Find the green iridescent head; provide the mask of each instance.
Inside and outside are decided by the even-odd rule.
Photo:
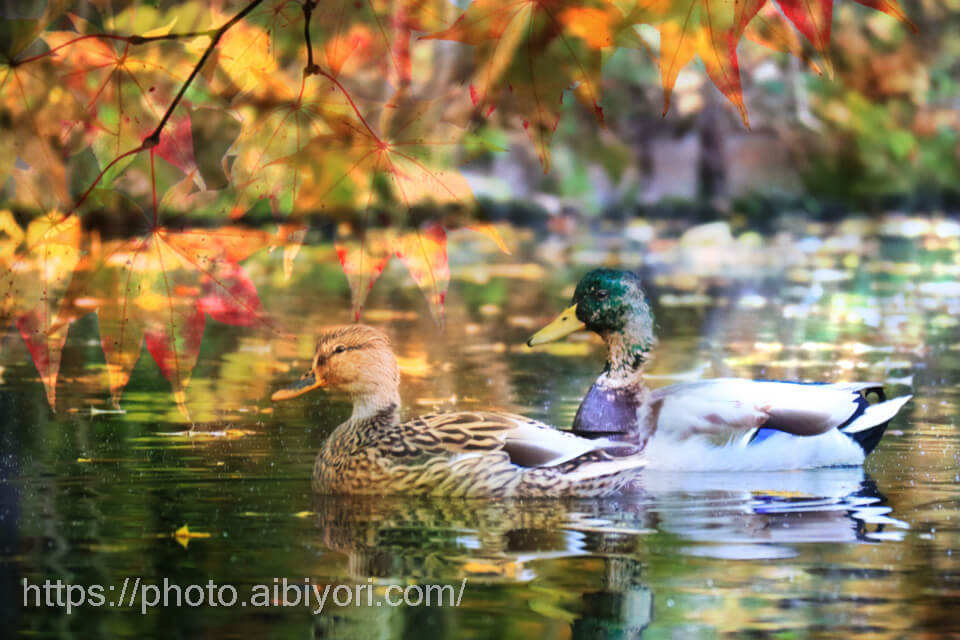
[[[604,338],[610,350],[608,363],[612,369],[634,368],[642,364],[655,343],[653,314],[641,287],[640,278],[633,272],[601,268],[587,273],[576,287],[571,306],[547,326],[530,338],[528,344],[532,346],[556,340],[581,329],[593,331]]]
[[[572,304],[576,305],[576,318],[584,324],[586,329],[602,335],[611,332],[623,331],[629,325],[639,319],[645,319],[652,330],[652,314],[641,286],[640,278],[632,272],[601,268],[592,271],[585,275],[578,284],[572,299]]]

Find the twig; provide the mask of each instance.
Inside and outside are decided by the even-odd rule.
[[[128,42],[133,45],[138,45],[157,41],[193,38],[205,36],[214,37],[216,30],[209,30],[168,34],[152,36],[143,36],[135,35],[127,37]]]
[[[176,33],[153,36],[143,36],[137,35],[127,36],[116,34],[103,33],[99,34],[84,34],[70,40],[39,54],[19,60],[8,60],[8,66],[15,68],[50,56],[62,49],[81,41],[93,39],[119,41],[132,45],[139,45],[164,40],[173,40],[193,38],[205,36],[211,37],[215,34],[216,30]]]
[[[167,122],[188,88],[220,41],[224,34],[260,4],[264,0],[252,0],[247,6],[225,23],[211,35],[211,41],[198,62],[166,111],[154,131],[142,141],[142,149],[152,148],[158,144],[160,135]]]
[[[310,25],[313,11],[316,7],[316,0],[304,0],[302,6],[305,19],[304,30],[304,37],[307,50],[307,64],[304,70],[305,76],[313,75],[319,73],[319,67],[314,63],[310,31]]]

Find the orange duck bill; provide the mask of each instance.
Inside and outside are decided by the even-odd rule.
[[[310,371],[300,378],[297,382],[290,386],[277,391],[271,396],[271,400],[275,402],[295,398],[317,388],[324,387],[326,384],[325,380],[316,376],[315,372]]]

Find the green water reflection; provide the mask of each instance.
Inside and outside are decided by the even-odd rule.
[[[889,218],[885,222],[795,227],[765,238],[708,226],[682,237],[660,229],[643,244],[621,229],[592,234],[591,242],[505,231],[515,254],[501,257],[483,238],[459,235],[450,250],[453,276],[443,332],[434,326],[420,295],[400,268],[389,269],[366,303],[365,321],[384,327],[393,335],[404,375],[402,389],[407,415],[436,410],[499,407],[566,427],[600,366],[603,346],[588,336],[534,351],[521,346],[528,334],[565,306],[577,278],[595,263],[641,267],[654,301],[661,340],[650,382],[663,385],[679,377],[727,375],[802,380],[873,379],[915,395],[863,469],[737,474],[644,474],[640,493],[608,500],[489,502],[314,497],[310,492],[310,471],[316,449],[350,409],[343,399],[317,394],[273,409],[269,393],[308,366],[317,327],[350,319],[349,294],[329,246],[307,247],[290,282],[284,279],[280,255],[260,254],[245,263],[267,307],[287,334],[210,323],[187,397],[195,429],[189,432],[152,360],[143,356],[122,401],[125,414],[112,413],[93,315],[73,326],[63,358],[57,415],[51,414],[24,345],[11,333],[3,344],[1,507],[3,623],[25,637],[425,637],[570,638],[768,636],[902,637],[959,633],[960,579],[957,400],[959,386],[960,228],[938,220]],[[254,586],[275,581],[371,585],[448,584],[464,590],[459,607],[328,606],[320,616],[305,606],[173,608],[83,607],[69,615],[61,608],[23,606],[22,579],[120,587],[126,578],[155,583],[234,585],[243,600]],[[174,536],[186,524],[195,537]]]

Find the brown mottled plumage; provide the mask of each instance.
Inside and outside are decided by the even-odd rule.
[[[643,464],[631,447],[618,443],[580,438],[518,415],[495,412],[459,412],[423,416],[399,423],[399,372],[387,337],[381,331],[361,324],[326,329],[319,337],[313,367],[294,387],[274,393],[273,400],[290,399],[320,386],[349,393],[355,405],[351,417],[333,432],[319,452],[313,471],[313,488],[319,493],[372,494],[422,494],[479,497],[600,496],[618,491]]]

